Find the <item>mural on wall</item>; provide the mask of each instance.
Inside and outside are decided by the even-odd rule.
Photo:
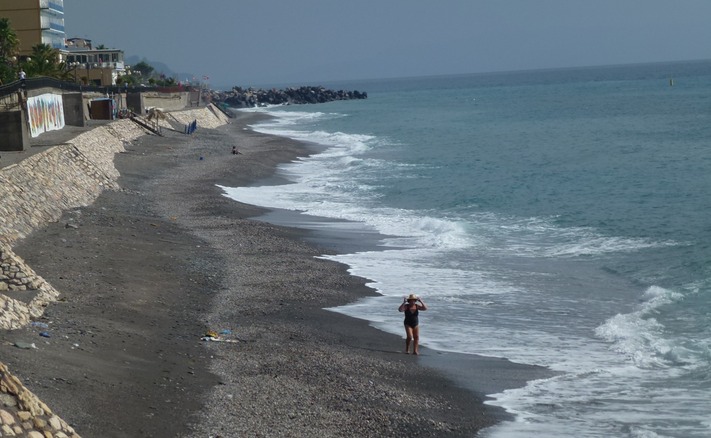
[[[36,137],[45,132],[49,131],[62,129],[65,125],[62,96],[54,94],[42,94],[42,95],[31,97],[27,99],[27,110],[29,121],[31,137]]]

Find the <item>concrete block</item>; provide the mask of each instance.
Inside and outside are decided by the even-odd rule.
[[[0,112],[0,151],[22,151],[27,150],[30,146],[29,138],[24,111],[20,110],[18,111],[8,111]]]

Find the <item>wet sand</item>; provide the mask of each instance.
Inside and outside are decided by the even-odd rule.
[[[252,132],[245,126],[264,116],[242,112],[233,123],[216,130],[198,130],[192,138],[168,131],[166,137],[145,136],[116,157],[122,191],[103,193],[94,205],[66,213],[60,221],[36,232],[15,247],[15,251],[62,293],[62,301],[50,306],[43,321],[49,325],[50,338],[40,338],[35,327],[1,334],[5,341],[35,341],[38,350],[21,350],[3,344],[1,357],[26,384],[84,437],[333,436],[469,436],[505,417],[502,411],[482,404],[483,396],[548,374],[545,370],[477,356],[445,354],[423,349],[420,357],[402,354],[402,338],[375,330],[364,321],[323,310],[374,293],[362,279],[348,275],[345,266],[313,257],[333,250],[339,244],[310,231],[254,220],[265,211],[227,199],[216,185],[239,186],[273,176],[277,165],[314,151],[306,144]],[[209,330],[226,333],[221,337],[233,342],[205,342],[200,339]],[[229,154],[235,145],[243,154]]]

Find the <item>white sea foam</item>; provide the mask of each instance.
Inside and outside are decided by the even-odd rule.
[[[676,241],[653,241],[649,239],[612,236],[604,236],[592,228],[572,227],[561,227],[554,224],[553,219],[545,218],[527,218],[503,217],[489,213],[471,215],[472,222],[478,231],[497,241],[496,250],[506,252],[525,257],[552,257],[569,258],[583,256],[593,256],[614,253],[628,253],[653,248],[659,248],[680,245]]]
[[[685,299],[681,293],[655,286],[647,288],[640,298],[638,286],[600,270],[600,260],[615,262],[630,254],[684,244],[679,242],[609,235],[593,228],[559,226],[556,217],[523,218],[481,211],[474,201],[471,208],[448,213],[383,206],[378,200],[380,184],[386,186],[388,171],[403,179],[428,165],[386,161],[376,148],[391,141],[375,136],[322,131],[315,122],[343,116],[338,114],[286,112],[256,130],[329,146],[324,152],[279,169],[293,183],[277,187],[224,189],[227,195],[242,202],[364,223],[386,235],[390,250],[325,256],[348,265],[351,273],[372,279],[371,286],[383,294],[332,310],[367,320],[380,329],[400,335],[402,322],[392,314],[404,295],[414,291],[424,296],[431,308],[423,317],[425,346],[442,350],[505,357],[518,362],[547,366],[564,374],[495,395],[492,402],[519,415],[515,424],[494,429],[491,434],[498,437],[527,436],[700,436],[698,430],[708,430],[709,403],[702,387],[664,382],[694,372],[708,379],[709,342],[702,340],[690,344],[687,336],[670,330],[666,311]],[[590,270],[584,261],[599,261]]]
[[[394,209],[372,209],[372,200],[378,196],[372,180],[367,177],[373,172],[397,173],[406,178],[406,169],[415,165],[368,158],[362,154],[383,143],[384,139],[369,135],[298,129],[304,125],[327,119],[344,117],[344,114],[319,112],[280,111],[271,113],[276,118],[252,127],[257,131],[325,145],[330,147],[316,156],[299,161],[297,165],[290,164],[281,167],[281,172],[295,183],[276,189],[227,189],[229,196],[244,202],[270,207],[302,211],[314,215],[363,222],[383,233],[402,238],[388,243],[394,245],[424,245],[429,247],[480,248],[527,257],[558,257],[565,258],[637,251],[644,249],[678,245],[672,241],[657,242],[647,239],[602,235],[590,228],[558,227],[548,218],[525,218],[503,217],[489,213],[479,213],[470,217],[446,219],[417,212]]]
[[[678,333],[667,328],[660,320],[664,307],[677,305],[685,299],[685,294],[656,286],[652,286],[646,290],[637,309],[632,312],[615,315],[596,328],[595,334],[611,344],[611,349],[622,355],[639,369],[667,369],[671,372],[681,375],[707,365],[709,357],[709,344],[707,339],[700,338],[696,341],[691,341],[688,333]]]

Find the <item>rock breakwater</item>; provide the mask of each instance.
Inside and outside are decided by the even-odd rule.
[[[322,103],[339,100],[367,99],[367,92],[339,90],[333,90],[320,86],[303,86],[297,88],[293,87],[282,89],[262,89],[234,87],[231,91],[225,92],[213,91],[211,97],[212,101],[218,103],[223,103],[231,107],[238,108],[245,108],[269,105],[302,104],[309,104]]]

